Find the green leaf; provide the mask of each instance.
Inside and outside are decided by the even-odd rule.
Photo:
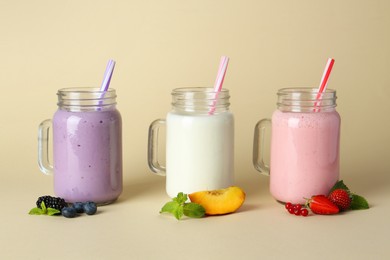
[[[184,192],[179,192],[177,196],[178,197],[173,198],[173,201],[175,201],[180,204],[182,205],[186,202],[188,198],[187,194],[182,193]]]
[[[61,211],[53,208],[47,208],[47,215],[51,216],[61,213]]]
[[[161,213],[165,213],[163,212],[169,213],[175,216],[175,218],[179,220],[183,215],[183,206],[181,205],[176,201],[169,201],[171,202],[167,202],[162,208],[160,212]]]
[[[179,192],[177,196],[178,197],[173,198],[172,201],[166,203],[162,208],[160,212],[160,213],[164,213],[165,212],[170,213],[175,216],[175,218],[179,220],[181,219],[183,215],[194,218],[199,218],[204,216],[205,214],[205,210],[201,205],[194,203],[185,203],[188,199],[188,195],[183,193],[184,192]]]
[[[354,194],[352,194],[352,199],[350,208],[353,210],[368,209],[369,207],[369,205],[367,201],[364,197]]]
[[[171,202],[167,202],[162,208],[160,212],[160,213],[165,212],[172,213],[176,211],[179,206],[180,208],[180,205],[175,201],[169,201]]]
[[[39,208],[35,207],[37,208],[32,208],[29,212],[30,215],[40,215],[44,214],[43,210]]]
[[[349,188],[344,184],[343,180],[341,180],[337,182],[336,183],[331,189],[329,192],[329,194],[333,191],[337,189],[342,189],[348,191],[348,193],[350,192]]]
[[[173,214],[177,220],[180,220],[183,215],[183,206],[179,206],[173,213]]]
[[[43,214],[46,214],[47,213],[47,209],[45,204],[43,200],[41,203],[41,208],[43,212]]]
[[[204,216],[205,215],[205,211],[204,207],[199,204],[195,203],[185,203],[183,207],[183,211],[184,215],[189,217],[196,218],[200,218]]]

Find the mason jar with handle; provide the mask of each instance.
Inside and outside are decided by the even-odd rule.
[[[259,121],[255,127],[253,153],[253,164],[256,170],[270,177],[270,192],[277,201],[304,204],[307,198],[320,194],[327,195],[332,186],[336,183],[339,177],[340,116],[336,110],[336,91],[329,89],[324,92],[317,98],[318,90],[310,88],[285,88],[278,91],[277,109],[273,114],[272,119],[264,119]],[[270,165],[268,166],[264,160],[265,144],[265,131],[271,131]]]
[[[167,114],[166,119],[158,119],[150,124],[148,139],[148,160],[149,168],[155,173],[166,177],[166,192],[171,197],[175,197],[179,192],[190,193],[198,191],[226,188],[234,184],[234,120],[233,115],[229,110],[229,92],[226,88],[217,93],[211,88],[179,88],[172,91],[172,110]],[[159,128],[166,126],[166,166],[158,160]]]
[[[120,113],[116,108],[116,93],[114,89],[108,89],[105,93],[96,88],[66,88],[58,90],[58,108],[52,119],[45,120],[39,125],[38,150],[38,163],[42,172],[46,174],[53,174],[54,182],[54,193],[68,202],[81,202],[92,201],[99,204],[107,204],[116,200],[122,192],[122,121]],[[49,131],[51,127],[53,135],[53,165],[49,158]]]

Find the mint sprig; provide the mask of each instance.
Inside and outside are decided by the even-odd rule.
[[[31,209],[29,213],[31,215],[47,215],[51,216],[56,215],[62,212],[58,210],[53,208],[47,208],[43,200],[41,203],[41,208],[36,207]]]
[[[350,209],[352,210],[369,209],[369,205],[367,200],[363,197],[354,193],[352,193],[348,187],[344,184],[343,180],[341,180],[337,182],[336,183],[331,189],[329,193],[329,194],[333,191],[337,189],[342,189],[347,191],[351,198],[351,204]]]
[[[200,218],[204,216],[205,215],[205,211],[204,207],[199,204],[190,202],[187,203],[188,198],[187,194],[182,193],[184,192],[179,192],[177,196],[172,199],[172,201],[166,203],[162,208],[160,212],[161,213],[169,213],[173,215],[177,220],[180,220],[183,216],[184,215],[188,217],[195,218]]]

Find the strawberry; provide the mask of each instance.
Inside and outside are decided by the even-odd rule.
[[[351,205],[351,199],[347,190],[343,189],[335,189],[328,195],[328,199],[337,206],[340,210],[341,211],[349,209]]]
[[[310,208],[313,213],[318,214],[327,215],[336,214],[339,212],[339,208],[334,204],[324,195],[314,195],[316,196],[312,196],[308,201],[307,204]]]

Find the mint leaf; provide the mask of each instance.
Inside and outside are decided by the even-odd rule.
[[[160,212],[161,213],[165,212],[173,214],[173,212],[175,212],[176,211],[179,206],[180,208],[180,204],[179,204],[175,201],[170,201],[172,202],[167,202],[162,208]]]
[[[162,208],[160,212],[160,213],[164,213],[164,212],[172,214],[175,218],[179,220],[181,219],[183,215],[194,218],[199,218],[204,216],[205,214],[205,210],[201,205],[194,203],[185,203],[188,199],[188,195],[183,193],[184,192],[180,192],[176,197],[172,199],[172,201],[166,203]]]
[[[36,208],[31,209],[29,212],[30,215],[40,215],[44,214],[42,210],[42,209],[36,207]]]
[[[41,203],[41,208],[43,212],[43,214],[46,214],[47,213],[47,209],[45,204],[43,200]]]
[[[195,203],[187,203],[185,204],[184,204],[183,208],[184,212],[183,210],[184,215],[189,217],[196,218],[200,218],[204,216],[205,215],[205,211],[204,207],[199,204]]]
[[[337,182],[336,183],[331,189],[329,192],[329,194],[333,191],[337,189],[342,189],[348,191],[348,193],[350,192],[349,188],[344,184],[343,180],[341,180]]]
[[[186,202],[188,198],[187,194],[182,193],[184,192],[179,192],[181,193],[178,193],[177,197],[173,198],[173,201],[175,201],[181,205],[182,205]]]
[[[29,213],[31,215],[47,215],[51,216],[56,215],[60,213],[61,213],[61,211],[53,208],[46,208],[46,206],[44,202],[42,200],[41,204],[41,208],[36,207],[36,208],[31,209]]]
[[[58,210],[53,208],[47,208],[47,215],[52,216],[60,213],[62,212]]]
[[[183,215],[183,206],[179,206],[173,213],[173,214],[177,220],[180,220]]]
[[[369,205],[367,201],[364,197],[354,194],[352,194],[352,199],[350,208],[353,210],[368,209],[369,207]]]
[[[175,216],[175,218],[179,220],[183,215],[183,206],[181,205],[176,201],[169,201],[171,202],[167,202],[162,208],[160,212],[161,213],[165,213],[163,212],[169,213]]]

